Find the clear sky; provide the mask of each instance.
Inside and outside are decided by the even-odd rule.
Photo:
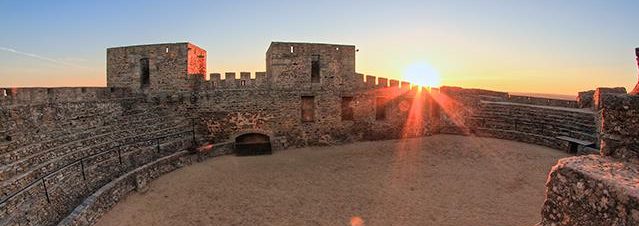
[[[105,86],[105,55],[107,47],[150,43],[190,41],[208,50],[208,72],[265,71],[265,51],[271,41],[299,41],[353,44],[360,50],[357,54],[357,72],[401,79],[406,70],[414,65],[428,64],[438,73],[442,84],[507,91],[568,94],[601,86],[624,86],[630,89],[638,82],[634,48],[639,46],[639,32],[637,28],[639,1],[566,0],[516,1],[489,0],[445,1],[412,0],[408,1],[171,1],[38,1],[0,0],[0,87],[15,86]]]

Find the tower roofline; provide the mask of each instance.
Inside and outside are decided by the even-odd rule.
[[[336,46],[340,46],[355,47],[355,45],[345,44],[324,43],[305,42],[296,42],[278,41],[273,41],[272,40],[271,45],[286,44],[296,44],[315,45],[323,45]]]
[[[166,45],[193,45],[199,48],[201,48],[194,43],[186,41],[188,42],[176,42],[170,43],[172,42],[166,43],[162,43],[144,44],[130,45],[124,46],[120,46],[106,48],[109,49],[128,48],[145,47],[157,46]]]

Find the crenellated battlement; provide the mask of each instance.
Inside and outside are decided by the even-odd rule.
[[[203,86],[204,90],[209,89],[268,89],[269,87],[268,80],[265,72],[238,72],[240,73],[232,72],[226,72],[223,79],[221,73],[213,73],[209,74],[209,79],[203,82]],[[239,73],[239,77],[237,76]]]
[[[261,90],[273,89],[282,90],[281,88],[278,89],[277,85],[273,85],[273,79],[265,72],[226,72],[224,73],[210,73],[208,79],[202,80],[200,90],[252,89]],[[416,90],[420,88],[420,85],[411,84],[410,82],[363,74],[359,73],[355,73],[350,80],[353,83],[345,83],[338,87],[335,87],[336,90],[371,90],[383,88],[395,88],[407,90]],[[298,89],[294,87],[289,88],[292,90]]]
[[[411,82],[394,79],[390,79],[385,77],[379,77],[372,75],[365,75],[358,72],[355,76],[362,81],[361,84],[354,85],[357,87],[365,90],[369,89],[386,88],[396,88],[406,90],[417,90],[421,88],[425,88],[419,85],[410,83]]]

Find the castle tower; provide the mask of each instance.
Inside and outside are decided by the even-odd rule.
[[[632,91],[631,90],[630,95],[639,95],[639,73],[638,75],[638,81],[636,85]],[[637,48],[635,49],[636,55],[637,65],[639,69],[639,48]]]
[[[163,44],[142,45],[111,48],[107,49],[107,87],[128,87],[135,90],[148,91],[182,91],[189,90],[191,82],[188,80],[194,77],[203,77],[206,73],[206,51],[195,45],[190,43],[167,43]]]
[[[277,89],[301,89],[305,90],[316,89],[348,89],[353,87],[356,82],[361,82],[361,78],[357,79],[355,75],[355,46],[351,45],[323,44],[313,43],[272,42],[266,54],[266,71],[272,88]]]

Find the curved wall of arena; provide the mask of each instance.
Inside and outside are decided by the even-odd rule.
[[[193,141],[192,125],[186,117],[175,113],[165,99],[160,100],[133,93],[127,89],[109,88],[20,88],[16,89],[3,89],[5,95],[0,95],[0,225],[48,225],[55,224],[65,217],[84,200],[107,183],[132,170],[155,160],[190,147]]]
[[[443,87],[438,99],[441,103],[442,124],[439,131],[443,133],[474,134],[478,136],[492,137],[542,145],[561,150],[570,150],[569,142],[563,139],[569,138],[587,142],[597,143],[597,131],[595,114],[591,108],[577,108],[577,101],[532,97],[510,95],[506,93],[474,89],[464,89],[453,87]]]
[[[144,182],[201,157],[188,151],[196,143],[211,142],[212,156],[233,152],[233,137],[250,132],[269,135],[275,149],[299,146],[334,144],[366,140],[374,140],[421,136],[431,134],[433,120],[429,95],[426,91],[405,83],[400,87],[399,81],[377,84],[377,78],[368,75],[365,83],[363,75],[355,75],[362,79],[358,85],[336,90],[314,89],[309,90],[295,89],[284,90],[260,87],[234,87],[200,88],[195,92],[158,92],[146,94],[124,88],[35,88],[1,89],[8,95],[0,95],[0,192],[0,225],[51,225],[62,221],[71,224],[90,224],[121,197]],[[301,109],[304,97],[313,97],[312,120],[306,122]],[[350,109],[350,116],[343,115],[344,109]],[[92,219],[77,219],[88,216]]]
[[[107,209],[132,190],[139,189],[147,181],[199,158],[187,151],[195,143],[211,142],[215,155],[233,152],[233,138],[246,133],[257,133],[269,135],[275,149],[301,146],[335,144],[362,141],[424,136],[436,133],[472,134],[543,145],[559,149],[566,149],[568,145],[556,137],[565,136],[586,140],[595,140],[594,114],[590,110],[574,108],[574,101],[568,101],[511,96],[506,93],[482,90],[446,87],[430,91],[396,81],[357,74],[363,81],[355,86],[331,90],[317,89],[274,89],[265,82],[261,85],[239,85],[232,87],[217,87],[212,84],[199,84],[196,92],[168,92],[149,95],[116,88],[100,88],[10,89],[7,96],[0,96],[0,162],[1,195],[0,225],[22,224],[27,225],[52,225],[64,220],[64,224],[91,224]],[[303,97],[313,97],[313,121],[303,121]],[[352,114],[345,118],[344,110],[349,108]]]

